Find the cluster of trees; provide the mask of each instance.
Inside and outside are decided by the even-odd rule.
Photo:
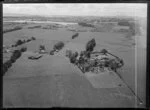
[[[55,50],[61,50],[64,46],[64,42],[60,41],[61,42],[56,43],[53,48]]]
[[[80,69],[84,72],[90,69],[90,65],[88,61],[88,60],[90,57],[91,52],[95,49],[94,48],[96,45],[95,39],[94,38],[92,39],[91,40],[87,42],[86,46],[86,50],[85,51],[81,51],[79,55],[78,52],[72,52],[71,50],[67,50],[66,52],[66,56],[70,59],[70,63],[82,65],[83,66],[79,66]]]
[[[12,45],[12,47],[16,47],[23,44],[27,42],[29,42],[33,40],[36,40],[36,38],[32,36],[30,39],[24,40],[26,39],[22,40],[21,39],[17,40],[17,41],[15,45]]]
[[[23,47],[19,50],[14,50],[11,57],[10,58],[10,59],[3,64],[3,76],[5,74],[12,65],[12,63],[15,63],[17,59],[21,57],[22,52],[24,52],[28,49],[25,47]]]
[[[77,33],[73,35],[72,38],[73,39],[77,37],[78,37],[79,33]]]
[[[50,51],[50,55],[54,55],[54,52],[58,50],[58,51],[62,49],[64,46],[65,45],[64,42],[60,41],[53,46],[53,50]]]
[[[7,29],[2,32],[4,33],[10,32],[22,29],[22,27],[17,26],[11,29]]]
[[[91,52],[95,49],[94,48],[96,45],[95,39],[94,38],[92,39],[88,42],[87,42],[86,46],[86,50],[85,51],[81,51],[81,52],[82,53],[78,54],[78,52],[72,52],[71,50],[67,50],[66,53],[66,57],[68,57],[69,58],[71,63],[75,63],[76,61],[76,57],[77,59],[78,55],[81,55],[80,56],[79,61],[80,59],[79,63],[83,63],[83,59],[87,58],[91,58],[90,57]],[[82,61],[81,62],[81,60],[82,60]]]
[[[66,52],[66,56],[69,58],[70,62],[71,63],[77,65],[79,68],[79,70],[80,68],[83,73],[89,70],[91,65],[90,65],[88,61],[87,54],[89,52],[83,51],[82,50],[80,54],[77,52],[72,52],[71,50],[67,50]]]
[[[97,69],[95,68],[100,69],[100,68],[103,69],[105,67],[107,67],[116,72],[118,68],[122,67],[124,64],[123,60],[118,58],[117,56],[116,58],[118,59],[112,59],[106,58],[103,60],[96,59],[94,60],[90,60],[90,57],[91,53],[94,49],[94,48],[96,45],[95,39],[94,38],[92,39],[91,40],[87,42],[86,49],[85,51],[81,51],[79,55],[78,52],[73,52],[70,50],[66,50],[66,58],[67,56],[70,60],[70,63],[77,65],[78,65],[78,66],[84,74],[87,71],[93,70],[94,71]],[[100,52],[104,54],[108,53],[106,49],[104,49]],[[115,57],[116,56],[112,55],[110,52],[109,54],[110,54]]]

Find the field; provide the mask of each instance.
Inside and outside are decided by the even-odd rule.
[[[130,19],[124,18],[117,18],[111,19],[112,21],[102,18],[101,22],[97,21],[101,18],[93,18],[91,17],[87,20],[79,17],[75,18],[69,17],[65,19],[63,18],[50,18],[34,17],[28,18],[16,17],[18,18],[10,17],[4,17],[3,25],[3,45],[10,46],[15,43],[18,39],[27,39],[32,37],[32,36],[36,38],[36,40],[29,42],[23,44],[19,46],[13,48],[17,49],[25,46],[27,47],[27,51],[23,53],[21,57],[10,67],[3,77],[3,106],[6,107],[75,107],[133,107],[137,106],[140,107],[144,107],[145,103],[146,63],[146,57],[143,55],[146,55],[146,48],[141,38],[146,36],[146,28],[142,27],[146,26],[137,20]],[[80,51],[85,49],[85,45],[91,38],[95,38],[96,42],[96,46],[94,49],[99,52],[101,49],[105,49],[123,59],[125,64],[119,71],[118,73],[122,78],[120,79],[117,74],[113,73],[108,73],[102,74],[95,76],[90,76],[90,74],[83,74],[76,66],[72,65],[69,61],[65,56],[65,51],[69,49],[80,52]],[[29,60],[27,57],[38,51],[40,45],[44,45],[48,53],[53,49],[53,45],[61,40],[65,44],[64,48],[54,55],[44,54],[43,57],[38,60]],[[10,58],[10,52],[6,53],[3,53],[3,63]],[[135,97],[131,90],[126,86],[128,85],[144,103],[141,105],[139,104],[139,100]],[[78,32],[79,36],[73,40],[71,36]],[[18,30],[7,31],[18,26],[22,28]],[[79,22],[85,22],[91,25],[80,25]],[[15,20],[26,20],[22,22],[12,22]],[[52,21],[56,23],[45,22],[46,20]],[[26,22],[30,19],[32,19],[30,22]],[[122,22],[120,26],[118,22]],[[10,22],[4,22],[5,21],[12,21]],[[127,21],[130,24],[126,24]],[[32,22],[33,19],[35,22]],[[137,63],[137,67],[135,66]]]

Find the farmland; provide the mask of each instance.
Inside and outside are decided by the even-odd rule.
[[[19,49],[23,47],[27,47],[27,51],[22,53],[21,57],[17,59],[3,76],[3,106],[6,107],[135,107],[136,98],[129,88],[127,88],[126,84],[131,87],[134,92],[136,91],[136,80],[138,80],[138,84],[137,94],[143,102],[143,106],[139,104],[139,100],[137,100],[138,106],[143,107],[145,103],[145,87],[142,85],[145,85],[145,74],[141,74],[146,72],[145,56],[143,59],[143,54],[146,55],[146,49],[143,43],[144,41],[141,42],[141,37],[146,36],[145,24],[141,24],[142,19],[136,19],[124,17],[71,17],[41,17],[37,16],[19,17],[15,17],[7,16],[3,18],[3,44],[11,50]],[[96,76],[92,76],[88,74],[83,74],[78,68],[71,64],[67,58],[65,57],[65,53],[67,49],[80,52],[80,51],[85,50],[85,45],[91,38],[95,38],[96,44],[94,51],[98,51],[105,49],[123,59],[125,64],[117,73],[123,78],[124,82],[114,73],[110,74],[101,74]],[[35,60],[31,60],[27,57],[39,51],[39,45],[45,45],[45,50],[48,54],[44,54],[41,59]],[[65,46],[56,53],[57,54],[51,55],[49,54],[51,50],[53,50],[53,46],[59,42],[63,42]],[[16,47],[10,47],[14,44],[20,39],[29,39],[34,36],[36,39],[29,42],[24,43]],[[3,53],[3,63],[11,58],[11,52]],[[79,33],[77,37],[73,39],[71,37],[77,33]],[[136,70],[135,62],[137,62],[137,74],[135,68]],[[19,25],[20,28],[16,29]],[[117,85],[122,85],[121,87]],[[137,56],[137,59],[134,57]],[[137,76],[137,79],[134,77]]]

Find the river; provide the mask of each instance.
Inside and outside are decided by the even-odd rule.
[[[13,21],[2,21],[5,22],[11,22],[24,23],[52,23],[64,25],[70,25],[77,24],[79,23],[67,22],[60,22],[46,21],[38,21],[24,20],[15,20]]]

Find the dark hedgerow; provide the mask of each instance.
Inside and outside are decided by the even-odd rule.
[[[31,40],[32,39],[27,39],[26,43],[27,42],[30,42]]]
[[[6,61],[3,65],[3,75],[4,75],[6,71],[7,73],[8,69],[9,68],[13,65],[12,64],[11,60]]]
[[[10,60],[12,63],[16,62],[16,58],[15,60],[13,56],[11,56]]]
[[[3,76],[7,71],[8,69],[6,63],[4,63],[3,66]]]
[[[14,50],[11,57],[10,56],[10,60],[6,61],[3,65],[3,76],[12,65],[12,63],[14,63],[17,59],[21,57],[22,52],[24,52],[28,49],[25,47],[23,47],[19,50]]]
[[[9,68],[12,66],[12,62],[9,60],[5,62],[6,67]]]
[[[57,43],[54,45],[54,50],[60,50],[64,47],[64,43],[61,41]]]
[[[79,22],[78,25],[85,27],[94,27],[94,25],[84,22]]]

